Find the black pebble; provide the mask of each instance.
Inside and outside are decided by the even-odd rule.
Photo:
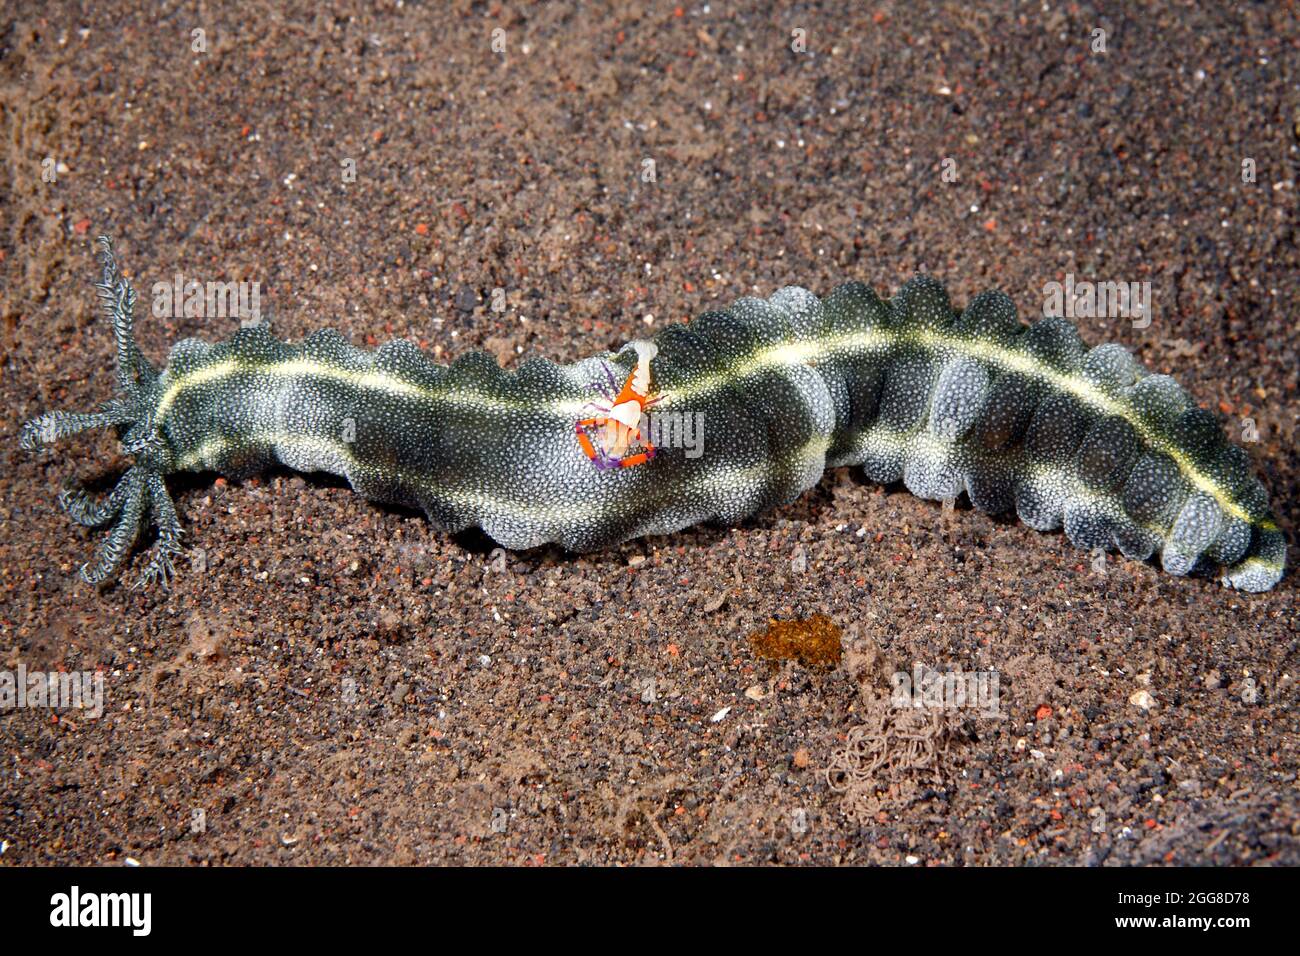
[[[472,313],[478,304],[478,296],[474,289],[468,286],[462,286],[455,296],[455,307],[460,311],[467,313]]]

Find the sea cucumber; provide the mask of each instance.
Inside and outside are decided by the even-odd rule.
[[[731,524],[764,508],[788,503],[814,485],[828,466],[860,465],[870,480],[902,483],[921,498],[945,500],[964,494],[987,513],[1014,509],[1025,524],[1044,531],[1062,527],[1074,545],[1159,561],[1173,575],[1221,566],[1223,583],[1248,591],[1269,590],[1284,574],[1285,541],[1247,457],[1170,377],[1146,371],[1118,344],[1085,348],[1075,327],[1059,316],[1023,326],[1009,297],[991,290],[957,312],[937,281],[918,275],[887,302],[861,283],[842,284],[823,300],[800,287],[785,287],[766,300],[746,298],[625,348],[568,365],[532,359],[510,374],[481,352],[438,366],[410,342],[396,339],[371,352],[353,347],[337,331],[318,331],[296,346],[276,340],[264,325],[242,328],[218,345],[191,338],[174,345],[164,370],[156,371],[136,346],[133,331],[134,292],[118,270],[108,238],[101,237],[103,274],[97,290],[116,337],[118,396],[93,413],[47,412],[24,425],[20,440],[29,449],[95,426],[114,426],[134,464],[102,501],[68,490],[59,499],[74,521],[111,528],[95,560],[80,569],[87,582],[104,582],[119,567],[146,522],[159,533],[142,581],[170,581],[182,529],[163,478],[182,469],[246,476],[274,465],[340,475],[369,499],[418,507],[449,532],[477,525],[504,547],[522,549],[553,542],[573,551],[598,550],[641,535],[667,534],[708,519]],[[702,422],[701,447],[659,447],[628,459],[580,443],[596,391],[635,373],[642,398],[652,393],[665,422]],[[627,409],[606,407],[593,434],[623,446],[641,436],[608,423]]]

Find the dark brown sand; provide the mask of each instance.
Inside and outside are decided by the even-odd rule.
[[[70,476],[101,486],[127,463],[103,432],[33,455],[17,449],[17,425],[47,407],[89,409],[112,394],[112,339],[93,308],[93,236],[109,232],[142,295],[141,346],[158,360],[181,337],[225,338],[232,319],[149,317],[148,288],[173,277],[258,281],[276,333],[293,341],[327,325],[362,343],[407,336],[443,358],[482,347],[512,363],[535,355],[570,361],[699,312],[796,282],[822,293],[853,277],[889,294],[920,268],[945,281],[957,303],[997,285],[1029,316],[1041,314],[1044,284],[1066,276],[1152,283],[1153,323],[1085,319],[1085,341],[1120,341],[1151,368],[1173,373],[1237,435],[1250,417],[1260,437],[1248,446],[1289,535],[1300,507],[1297,467],[1299,70],[1295,4],[1169,4],[1144,14],[1073,4],[808,3],[782,14],[731,4],[568,10],[560,5],[388,2],[360,14],[322,4],[72,4],[18,1],[0,19],[3,210],[0,226],[4,433],[0,446],[0,668],[104,670],[103,717],[30,708],[0,713],[0,863],[521,863],[1298,864],[1296,574],[1266,595],[1244,595],[1111,556],[1101,574],[1062,538],[958,507],[955,513],[837,469],[799,502],[732,528],[702,528],[581,558],[550,549],[495,558],[482,537],[442,535],[419,516],[370,505],[333,479],[280,473],[237,484],[205,476],[172,479],[190,546],[207,552],[205,572],[186,561],[171,593],[89,588],[74,576],[98,540],[59,512],[54,495]],[[967,711],[915,717],[887,707],[890,674],[916,664],[999,673],[1002,719]],[[846,629],[845,660],[830,671],[759,659],[746,636],[769,621],[820,614]],[[847,793],[827,785],[831,767],[859,771]],[[1106,53],[1090,51],[1093,30],[1106,30]]]

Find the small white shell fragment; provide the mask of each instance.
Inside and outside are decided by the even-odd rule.
[[[1130,703],[1144,710],[1149,710],[1155,706],[1156,702],[1152,695],[1144,689],[1139,689],[1132,694],[1129,698]]]

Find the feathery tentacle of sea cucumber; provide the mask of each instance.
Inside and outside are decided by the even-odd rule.
[[[334,331],[318,331],[297,346],[278,341],[262,326],[244,328],[219,345],[193,339],[178,343],[159,374],[134,345],[131,314],[135,299],[103,238],[102,302],[117,336],[119,397],[94,414],[47,413],[24,426],[21,443],[30,448],[96,425],[115,425],[136,463],[101,505],[73,492],[60,497],[75,521],[112,527],[96,562],[81,569],[88,581],[104,580],[119,566],[148,513],[159,529],[159,543],[144,580],[168,582],[181,529],[162,477],[177,470],[214,470],[238,477],[275,465],[341,475],[370,499],[419,507],[450,532],[476,525],[501,544],[518,550],[554,541],[573,551],[595,550],[641,535],[669,533],[708,519],[732,523],[763,508],[790,502],[816,483],[827,466],[859,464],[873,481],[902,483],[920,498],[953,499],[963,492],[983,511],[1014,511],[1039,531],[1061,528],[1074,544],[1146,560],[1156,555],[1174,575],[1222,565],[1224,583],[1252,592],[1271,588],[1283,574],[1286,544],[1246,456],[1170,377],[1147,372],[1119,345],[1085,348],[1076,329],[1061,317],[1022,326],[1008,297],[984,292],[958,313],[937,281],[917,276],[887,302],[859,282],[842,285],[824,299],[792,286],[765,300],[747,298],[656,335],[651,384],[667,425],[703,421],[703,453],[667,443],[643,466],[602,471],[581,453],[573,433],[593,394],[633,372],[640,343],[568,366],[532,359],[510,374],[480,352],[439,367],[408,341],[391,341],[373,352],[355,348]]]

